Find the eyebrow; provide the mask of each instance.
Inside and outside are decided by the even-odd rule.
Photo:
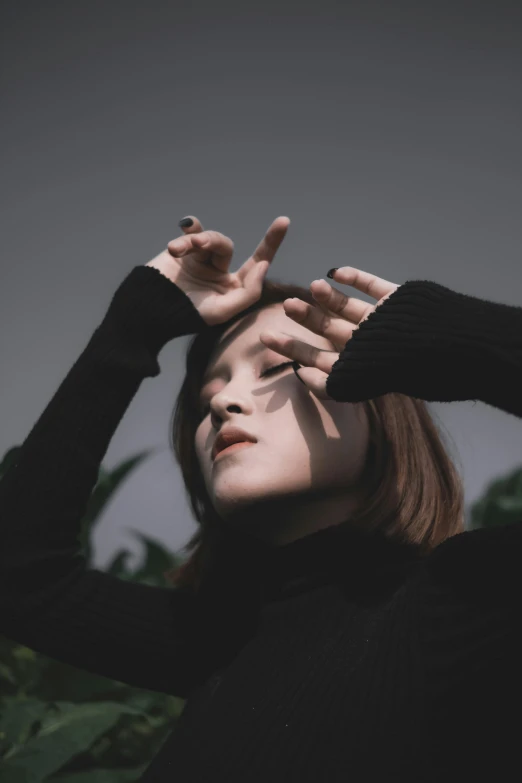
[[[221,374],[225,367],[225,362],[220,362],[211,369],[205,372],[202,381],[202,386],[207,384],[213,377]],[[264,351],[274,350],[260,342],[255,343],[246,351],[245,356],[251,356],[256,355]],[[281,331],[281,334],[291,337],[297,337],[294,335]]]

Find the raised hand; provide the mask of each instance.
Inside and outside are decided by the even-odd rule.
[[[281,216],[275,219],[252,254],[235,273],[230,273],[229,268],[234,249],[234,242],[220,232],[203,229],[198,219],[192,216],[195,224],[186,231],[185,235],[169,242],[166,250],[144,265],[153,266],[185,292],[207,324],[212,325],[223,323],[255,302],[260,298],[264,278],[286,234],[290,221],[288,217]]]
[[[300,364],[299,375],[312,392],[320,399],[331,399],[326,391],[326,380],[346,343],[351,338],[353,333],[399,286],[362,270],[351,267],[339,267],[333,274],[334,281],[342,284],[349,285],[378,300],[375,304],[367,303],[354,297],[350,297],[335,289],[323,279],[314,280],[310,285],[311,294],[317,302],[317,306],[309,304],[298,298],[287,298],[283,303],[286,315],[311,331],[328,339],[334,345],[335,350],[320,349],[298,339],[289,337],[279,332],[265,330],[260,335],[260,340],[271,349]]]

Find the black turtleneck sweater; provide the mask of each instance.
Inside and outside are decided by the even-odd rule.
[[[277,549],[234,533],[224,551],[220,570],[196,598],[189,588],[158,588],[119,580],[97,569],[86,569],[78,541],[81,521],[111,438],[144,378],[159,375],[158,353],[169,340],[207,328],[187,296],[152,267],[134,267],[114,294],[106,315],[25,440],[17,460],[0,483],[0,633],[52,658],[141,688],[178,695],[188,699],[176,727],[141,779],[149,783],[257,782],[425,781],[510,780],[520,772],[521,636],[522,524],[462,533],[441,544],[427,558],[377,535],[356,534],[344,525],[328,527]],[[407,281],[364,322],[347,343],[328,378],[327,391],[334,400],[354,402],[396,391],[429,401],[481,400],[519,418],[522,414],[522,308],[480,300],[429,281]]]

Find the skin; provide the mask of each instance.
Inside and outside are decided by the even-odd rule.
[[[209,495],[218,514],[230,524],[270,544],[281,546],[322,528],[344,522],[361,503],[362,491],[358,480],[364,467],[369,443],[368,421],[362,405],[319,398],[298,380],[290,366],[281,369],[271,376],[261,377],[263,371],[289,360],[288,356],[266,345],[259,337],[268,330],[282,336],[290,336],[322,351],[335,352],[335,345],[328,339],[291,319],[281,304],[274,304],[242,319],[225,332],[207,367],[208,382],[203,385],[201,392],[202,408],[208,406],[195,434],[195,447]],[[225,425],[237,425],[256,437],[258,442],[212,462],[212,447],[219,431]]]
[[[314,280],[309,287],[317,305],[313,306],[293,297],[243,318],[224,334],[207,369],[211,372],[219,363],[219,371],[203,389],[203,404],[210,403],[211,415],[205,414],[196,432],[195,445],[208,493],[218,513],[231,524],[271,544],[283,545],[325,527],[343,522],[365,501],[360,479],[369,446],[369,426],[362,403],[335,402],[326,392],[326,381],[341,350],[361,323],[400,286],[354,267],[340,267],[331,274],[335,282],[351,286],[378,300],[375,305],[347,296],[323,280]],[[225,320],[258,299],[260,285],[289,227],[289,218],[281,216],[274,221],[250,258],[234,273],[228,273],[235,243],[217,231],[206,231],[196,216],[191,216],[191,227],[183,227],[184,236],[169,243],[168,251],[150,262],[169,278],[171,266],[167,256],[183,259],[196,275],[219,277],[218,299],[212,299],[209,313]],[[211,451],[220,427],[235,424],[256,437],[258,442],[212,462]],[[301,363],[300,382],[289,365],[272,376],[261,377],[267,369],[288,360]],[[194,303],[203,310],[208,297]]]

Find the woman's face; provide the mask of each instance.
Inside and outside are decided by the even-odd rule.
[[[267,512],[262,535],[271,541],[282,543],[309,531],[342,521],[354,507],[359,477],[364,467],[369,441],[368,419],[362,405],[318,399],[298,380],[289,364],[265,376],[266,371],[289,360],[263,344],[259,338],[261,331],[270,328],[301,339],[320,348],[335,350],[331,342],[295,322],[286,315],[282,304],[273,304],[247,316],[231,326],[222,336],[209,362],[200,396],[202,419],[195,433],[195,446],[208,492],[217,513],[223,518],[253,519],[252,509],[263,507]],[[223,455],[213,462],[212,449],[219,430],[236,425],[257,439],[254,444]],[[283,510],[285,533],[277,509]]]

